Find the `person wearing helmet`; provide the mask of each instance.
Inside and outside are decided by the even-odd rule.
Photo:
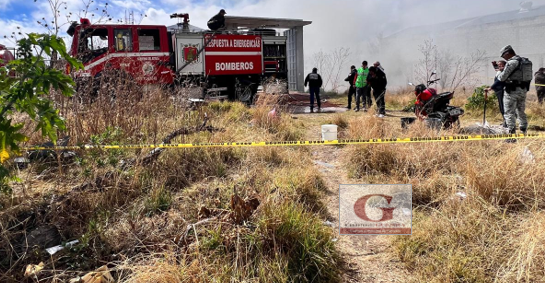
[[[503,71],[499,72],[497,76],[498,80],[505,83],[504,103],[505,113],[505,118],[510,134],[516,134],[516,121],[518,117],[521,132],[526,133],[528,125],[527,117],[525,113],[525,106],[528,87],[522,83],[523,74],[520,67],[522,58],[514,52],[514,50],[509,44],[500,51],[500,55],[507,63]]]
[[[415,87],[415,94],[416,98],[415,105],[415,114],[418,118],[422,119],[426,117],[427,117],[428,114],[425,107],[428,102],[435,96],[437,95],[437,93],[435,89],[431,88],[427,88],[424,84],[420,84]]]
[[[320,90],[323,82],[321,77],[317,72],[317,68],[313,68],[312,73],[308,74],[305,80],[304,86],[307,87],[308,84],[309,86],[310,98],[310,112],[314,114],[314,101],[316,95],[316,97],[318,107],[318,111],[322,110],[321,109]]]
[[[224,9],[221,9],[220,12],[210,19],[207,23],[208,28],[213,31],[217,31],[218,29],[226,27],[225,26],[225,15],[226,13]]]

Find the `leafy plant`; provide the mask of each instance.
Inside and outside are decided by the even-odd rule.
[[[24,114],[36,123],[35,131],[41,131],[42,136],[50,138],[55,143],[57,139],[57,130],[63,130],[65,126],[64,121],[47,97],[53,89],[68,97],[74,93],[74,82],[69,76],[47,65],[44,56],[51,57],[52,53],[56,53],[76,70],[81,69],[83,65],[67,53],[65,45],[62,39],[53,35],[31,33],[25,38],[18,40],[17,58],[0,69],[0,188],[4,191],[9,190],[8,181],[13,180],[8,169],[3,164],[14,153],[18,154],[20,150],[19,144],[29,139],[21,131],[25,123],[13,123],[12,117],[16,114]]]
[[[415,110],[415,105],[416,99],[417,98],[413,99],[404,107],[402,111],[407,112],[414,112]]]
[[[497,101],[497,96],[491,93],[490,92],[486,99],[485,96],[485,90],[489,87],[484,85],[485,86],[477,87],[474,91],[474,92],[472,96],[468,98],[468,102],[465,106],[466,111],[467,110],[483,110],[484,108],[485,100],[488,108],[492,108],[496,107],[496,109],[498,104]]]

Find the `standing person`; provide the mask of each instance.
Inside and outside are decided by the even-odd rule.
[[[377,61],[372,65],[377,68],[379,68],[383,73],[384,71],[384,69],[381,65],[379,61]]]
[[[536,89],[539,103],[542,104],[545,102],[545,68],[541,68],[534,74],[535,79]]]
[[[356,90],[354,85],[354,81],[357,74],[357,71],[354,65],[352,65],[351,68],[351,70],[348,77],[344,80],[347,81],[348,81],[350,85],[349,87],[348,94],[348,104],[347,109],[350,110],[351,110],[352,98],[356,94]]]
[[[492,62],[497,73],[494,79],[494,83],[491,86],[491,87],[485,90],[487,94],[489,90],[493,90],[498,99],[499,107],[501,114],[502,114],[503,122],[502,126],[507,129],[507,126],[505,118],[504,99],[505,83],[500,81],[498,78],[499,74],[504,71],[507,62],[502,60],[497,62]]]
[[[518,116],[521,132],[526,133],[528,125],[527,118],[525,111],[525,105],[527,93],[529,89],[529,82],[523,82],[522,62],[522,58],[516,54],[513,48],[509,44],[501,50],[501,57],[507,61],[506,66],[503,71],[499,73],[497,77],[501,82],[505,82],[505,91],[504,98],[505,118],[510,134],[516,134],[516,119]],[[507,140],[511,142],[515,140]]]
[[[363,107],[364,111],[368,111],[366,107],[371,107],[370,94],[370,90],[367,81],[368,73],[369,75],[368,62],[363,60],[362,65],[357,71],[354,81],[356,88],[356,112],[360,111],[360,102],[362,99]]]
[[[321,110],[320,89],[322,86],[323,81],[322,80],[321,76],[317,73],[317,68],[313,68],[312,73],[308,74],[305,80],[305,87],[309,84],[310,100],[310,109],[311,113],[314,113],[314,101],[315,95],[317,100],[318,110],[319,111]]]
[[[387,79],[385,73],[378,68],[373,66],[369,68],[368,82],[370,86],[373,90],[373,96],[375,97],[375,101],[377,105],[377,112],[376,116],[380,118],[384,118],[385,114],[385,96],[387,83]]]

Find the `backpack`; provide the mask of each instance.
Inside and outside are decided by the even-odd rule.
[[[526,83],[530,83],[531,82],[533,78],[533,73],[534,75],[532,68],[533,68],[533,64],[528,58],[524,57],[520,57],[520,59],[517,59],[519,63],[518,69],[521,70],[522,74],[522,82]]]

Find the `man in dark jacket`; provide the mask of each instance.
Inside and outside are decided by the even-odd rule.
[[[498,100],[500,112],[502,115],[503,121],[504,121],[502,125],[503,127],[507,128],[507,126],[506,121],[504,116],[505,114],[504,103],[503,103],[505,88],[505,83],[500,81],[497,76],[498,75],[505,69],[506,61],[500,61],[496,63],[498,64],[494,64],[496,72],[497,72],[493,83],[490,88],[486,89],[485,92],[488,93],[488,91],[493,90]]]
[[[310,109],[311,113],[314,113],[314,101],[315,95],[317,100],[318,110],[319,111],[321,110],[320,89],[322,86],[323,81],[322,80],[321,76],[317,73],[317,68],[313,68],[312,73],[308,74],[305,80],[305,86],[306,88],[308,84],[309,86],[310,98]]]
[[[367,79],[368,84],[370,85],[373,90],[373,95],[375,99],[377,106],[378,113],[376,116],[380,118],[384,118],[385,114],[385,97],[387,82],[386,76],[384,72],[380,69],[373,66],[369,68],[369,75]]]
[[[225,15],[226,13],[224,9],[221,9],[219,13],[213,17],[208,21],[207,25],[210,30],[215,31],[221,28],[224,28],[225,26]]]
[[[357,76],[357,71],[354,65],[353,66],[352,64],[351,69],[349,76],[344,80],[347,81],[348,81],[350,85],[349,87],[348,94],[348,104],[347,109],[350,110],[351,110],[352,97],[355,96],[356,92],[356,89],[354,85],[354,81],[356,74]]]
[[[542,104],[545,102],[545,68],[540,68],[535,74],[535,81],[537,94],[539,103]]]

